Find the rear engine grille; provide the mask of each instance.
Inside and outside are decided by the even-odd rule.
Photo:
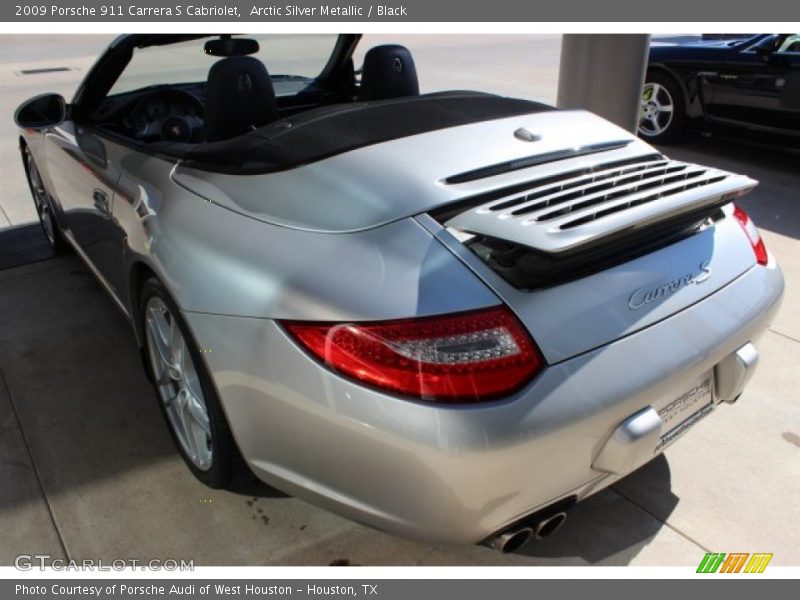
[[[537,181],[499,196],[495,194],[479,199],[467,200],[467,208],[447,207],[439,218],[448,228],[461,234],[485,236],[518,244],[547,253],[560,253],[577,249],[619,234],[635,230],[701,209],[713,209],[737,197],[757,184],[752,179],[711,168],[667,159],[660,155],[650,154],[639,158],[597,165],[590,169],[569,172]]]
[[[657,169],[666,165],[669,161],[658,156],[654,161],[652,157],[643,161],[639,161],[632,166],[621,168],[616,168],[612,165],[602,165],[597,169],[577,177],[573,176],[560,177],[554,185],[546,185],[526,194],[487,206],[492,211],[502,211],[511,208],[511,214],[516,216],[533,212],[540,209],[556,205],[582,196],[588,193],[598,192],[612,188],[626,182],[628,178],[641,178],[642,172],[646,171],[650,172],[663,173],[665,169]]]

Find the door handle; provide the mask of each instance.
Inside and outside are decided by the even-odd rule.
[[[93,192],[93,197],[94,205],[97,209],[97,210],[106,215],[110,215],[110,205],[109,200],[107,194],[103,191],[96,188]]]

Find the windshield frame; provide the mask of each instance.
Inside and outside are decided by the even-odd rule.
[[[206,36],[177,40],[169,45],[151,44],[134,48],[130,58],[111,86],[105,97],[110,98],[164,86],[177,86],[203,84],[206,80],[211,65],[226,57],[212,55],[204,51],[204,42],[217,36]],[[259,60],[267,67],[273,82],[288,81],[313,82],[323,73],[336,47],[337,34],[270,34],[260,33],[231,36],[255,39],[259,43],[260,51],[249,55]],[[297,56],[307,47],[313,49],[311,56],[298,60]],[[321,42],[322,48],[316,48],[316,42]]]
[[[108,97],[108,93],[129,63],[136,49],[158,45],[164,46],[194,39],[211,38],[226,34],[127,34],[117,37],[99,57],[77,89],[70,106],[71,115],[73,119],[89,118],[96,108]],[[325,81],[336,74],[352,56],[353,51],[361,38],[361,34],[339,34],[326,65],[315,81]]]

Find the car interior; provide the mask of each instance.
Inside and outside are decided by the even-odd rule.
[[[419,85],[413,57],[407,48],[394,44],[375,46],[365,54],[362,70],[354,71],[352,58],[348,56],[342,67],[324,78],[311,79],[289,75],[271,76],[266,65],[253,55],[259,50],[258,42],[252,39],[227,36],[207,40],[204,46],[205,53],[218,57],[209,70],[206,81],[149,86],[123,94],[106,96],[89,119],[99,129],[141,144],[171,143],[170,148],[216,142],[241,136],[305,111],[313,111],[315,116],[347,106],[419,96]],[[276,94],[276,84],[297,92],[292,94]]]

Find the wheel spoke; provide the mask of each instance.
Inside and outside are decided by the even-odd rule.
[[[206,435],[210,436],[211,434],[209,419],[204,405],[188,388],[184,388],[186,401],[186,407],[188,412],[195,424],[199,426]]]
[[[34,194],[34,200],[38,207],[40,204],[41,198],[44,191],[43,185],[38,170],[31,157],[28,162],[30,178]]]
[[[169,324],[169,336],[168,340],[169,348],[169,352],[171,356],[171,363],[174,368],[180,370],[183,365],[183,357],[185,344],[179,327],[174,317],[173,317]]]
[[[169,371],[162,365],[160,368],[160,373],[155,374],[155,381],[156,385],[160,386],[164,386],[169,384],[172,380]]]
[[[198,463],[199,455],[196,435],[194,435],[193,427],[191,422],[192,418],[187,403],[187,393],[181,388],[176,397],[176,410],[180,428],[182,431],[182,436],[187,452],[194,462]]]
[[[54,227],[52,212],[50,208],[49,201],[50,200],[44,199],[39,212],[41,221],[47,237],[51,244],[54,242]]]
[[[162,372],[168,374],[171,363],[171,356],[168,345],[162,334],[159,324],[160,316],[157,310],[149,308],[147,318],[147,326],[151,333],[150,337],[155,350],[157,354]]]
[[[672,113],[673,111],[673,105],[669,104],[671,105],[658,105],[657,108],[657,112],[662,113]]]
[[[182,366],[182,370],[183,380],[187,388],[192,395],[197,398],[203,398],[203,393],[196,370],[190,354],[187,350],[184,354],[184,358]]]
[[[201,428],[193,425],[187,435],[192,439],[192,447],[194,448],[196,464],[201,467],[208,467],[210,462],[210,454],[208,450],[208,437],[205,431]]]
[[[656,103],[660,102],[658,101],[659,97],[663,90],[662,86],[660,84],[654,83],[653,86],[653,92],[651,96],[651,100]]]
[[[165,317],[165,311],[163,303],[159,302],[153,302],[148,308],[148,316],[152,321],[155,327],[154,332],[162,344],[166,345],[168,341],[169,325]]]

